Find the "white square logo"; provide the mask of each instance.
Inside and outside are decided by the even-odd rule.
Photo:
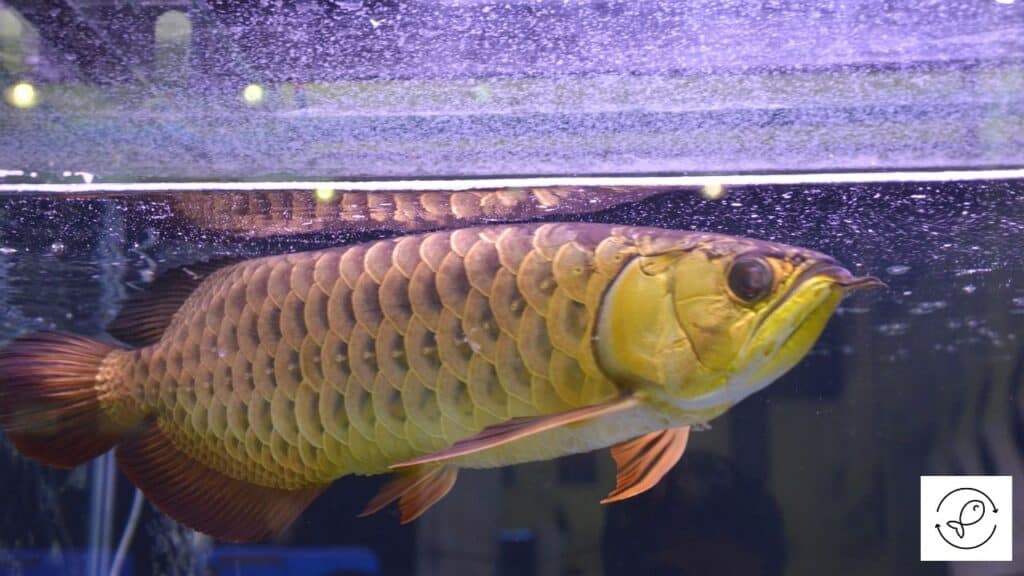
[[[921,561],[1012,561],[1012,524],[1012,476],[921,476]]]

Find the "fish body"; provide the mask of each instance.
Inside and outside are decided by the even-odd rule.
[[[958,537],[962,539],[965,537],[965,531],[966,527],[976,524],[984,517],[986,511],[984,503],[980,500],[975,499],[967,501],[962,507],[957,520],[953,520],[947,521],[947,526],[954,530]]]
[[[451,488],[459,468],[491,467],[549,458],[611,446],[621,472],[610,502],[649,488],[683,453],[690,425],[706,422],[784,373],[806,353],[847,288],[872,282],[852,277],[825,255],[797,248],[720,235],[596,224],[529,224],[442,231],[331,249],[261,258],[180,275],[130,304],[109,329],[114,336],[140,346],[131,350],[67,335],[26,336],[1,354],[0,422],[22,452],[52,465],[75,465],[117,444],[120,467],[162,509],[182,522],[230,540],[261,538],[286,526],[327,484],[344,475],[400,472],[367,509],[371,512],[398,499],[405,520],[416,517]],[[71,446],[58,450],[51,442],[77,432]]]

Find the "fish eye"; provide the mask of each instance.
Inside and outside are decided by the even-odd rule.
[[[773,274],[771,266],[760,257],[753,256],[749,257],[741,257],[734,261],[728,273],[728,284],[730,289],[737,298],[749,303],[760,301],[770,293],[773,286]]]

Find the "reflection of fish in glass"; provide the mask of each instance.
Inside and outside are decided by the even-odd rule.
[[[946,522],[947,526],[954,530],[957,536],[961,539],[965,537],[965,531],[966,527],[976,524],[984,517],[986,511],[984,503],[979,500],[970,500],[964,504],[961,509],[957,520],[951,520]]]
[[[140,348],[126,349],[82,337],[52,334],[25,335],[0,354],[0,421],[19,451],[49,465],[73,467],[115,446],[120,467],[160,509],[185,524],[227,540],[257,540],[285,528],[333,479],[349,474],[399,473],[367,507],[367,514],[397,500],[404,522],[415,518],[451,490],[459,468],[491,467],[555,457],[610,446],[619,468],[616,488],[606,501],[624,499],[652,487],[683,454],[690,425],[708,421],[787,371],[808,351],[846,291],[878,283],[873,278],[856,278],[823,254],[777,244],[711,234],[591,224],[509,225],[431,233],[333,249],[261,258],[227,265],[211,272],[170,273],[124,310],[110,328],[113,335]]]
[[[198,227],[242,236],[258,237],[327,231],[340,232],[359,230],[375,230],[420,231],[501,221],[526,220],[545,216],[594,212],[629,202],[635,202],[665,192],[665,188],[585,187],[557,187],[484,189],[457,191],[351,191],[323,188],[315,190],[248,191],[243,193],[197,191],[172,194],[169,201],[175,213]]]

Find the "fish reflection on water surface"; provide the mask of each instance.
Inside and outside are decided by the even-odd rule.
[[[314,190],[283,190],[234,192],[214,191],[182,192],[170,194],[167,199],[173,214],[199,228],[244,237],[264,237],[305,233],[380,230],[407,232],[459,227],[498,221],[524,221],[546,216],[589,213],[645,199],[666,192],[664,187],[596,187],[553,186],[537,188],[501,188],[452,191],[377,191],[337,190],[325,186]]]
[[[134,349],[72,335],[40,333],[19,337],[0,354],[0,422],[21,453],[52,466],[74,467],[116,446],[118,465],[156,506],[182,523],[225,540],[259,540],[285,529],[331,481],[345,475],[397,474],[367,506],[366,514],[398,501],[403,523],[416,518],[453,488],[459,468],[495,467],[610,447],[618,468],[616,486],[604,503],[628,498],[652,487],[684,454],[690,426],[707,422],[779,377],[807,353],[845,292],[879,283],[871,277],[856,278],[824,254],[784,245],[715,234],[599,224],[523,224],[435,232],[317,251],[203,265],[168,273],[124,309],[108,331]]]

